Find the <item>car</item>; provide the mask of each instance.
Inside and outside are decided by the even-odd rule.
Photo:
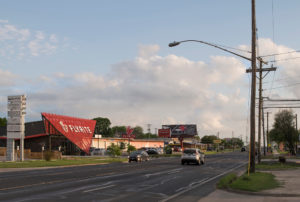
[[[95,148],[89,153],[93,156],[98,155],[105,155],[106,151],[104,148]]]
[[[163,148],[159,147],[157,148],[156,149],[158,153],[159,154],[163,154],[164,153]]]
[[[151,149],[147,149],[146,151],[148,155],[157,155],[160,153],[154,148],[149,148]]]
[[[244,148],[243,146],[241,149],[241,152],[245,152],[246,150],[245,146]]]
[[[205,162],[205,154],[198,149],[194,148],[186,148],[182,153],[181,159],[181,163],[183,166],[186,162],[187,164],[191,163],[196,163],[197,165],[204,164]]]
[[[147,152],[140,150],[136,151],[133,151],[132,154],[131,152],[128,158],[128,162],[131,163],[131,161],[141,162],[144,161],[148,161],[149,159],[149,154],[148,156]]]

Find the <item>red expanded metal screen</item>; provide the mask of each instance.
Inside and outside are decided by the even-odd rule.
[[[47,113],[42,113],[42,117],[44,118],[45,123],[45,127],[46,133],[51,135],[55,134],[59,134],[59,133],[63,135],[85,152],[88,153],[92,142],[92,139],[96,123],[96,121],[95,120],[91,120],[72,117],[53,114]]]

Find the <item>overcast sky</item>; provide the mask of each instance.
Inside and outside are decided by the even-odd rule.
[[[212,47],[198,43],[185,43],[173,48],[168,48],[168,43],[175,40],[195,39],[244,50],[244,51],[232,50],[250,57],[246,51],[251,50],[251,0],[219,0],[201,1],[157,0],[146,1],[134,0],[95,1],[56,0],[46,1],[30,0],[24,1],[0,0],[0,117],[5,117],[7,113],[7,95],[27,94],[27,121],[41,120],[41,112],[53,113],[91,119],[95,117],[108,117],[114,125],[139,125],[146,129],[146,124],[152,124],[151,129],[152,133],[163,124],[197,124],[200,137],[220,132],[220,137],[242,136],[244,141],[249,132],[249,88],[250,76],[244,71],[251,66],[250,62]],[[262,55],[295,51],[300,49],[300,12],[300,0],[264,0],[257,3],[258,54]],[[284,59],[300,57],[300,53],[297,52],[273,57],[265,57],[266,61],[279,60],[274,64],[278,70],[267,75],[264,80],[264,96],[275,98],[300,98],[299,83],[300,74],[298,70],[300,63],[300,59],[286,60]],[[272,125],[272,116],[279,110],[267,110],[273,113],[269,120]]]

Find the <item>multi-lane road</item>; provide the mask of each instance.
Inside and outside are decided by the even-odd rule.
[[[119,163],[99,165],[57,168],[32,170],[12,172],[0,172],[0,201],[94,201],[120,201],[125,202],[140,201],[144,202],[149,201],[198,201],[203,197],[215,190],[215,185],[219,178],[226,174],[235,170],[245,169],[245,164],[247,161],[247,156],[245,152],[230,153],[206,156],[206,161],[204,165],[180,165],[180,157],[152,159],[150,161],[141,163]]]

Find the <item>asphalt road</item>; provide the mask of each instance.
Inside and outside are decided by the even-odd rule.
[[[188,202],[197,201],[215,190],[215,185],[219,178],[228,173],[234,170],[245,169],[245,164],[247,161],[247,153],[236,152],[224,154],[206,156],[206,161],[204,165],[180,165],[180,158],[165,158],[153,159],[147,162],[137,163],[118,163],[101,165],[70,167],[45,169],[0,173],[0,201],[100,201],[120,201],[124,202],[141,201],[183,201]]]

